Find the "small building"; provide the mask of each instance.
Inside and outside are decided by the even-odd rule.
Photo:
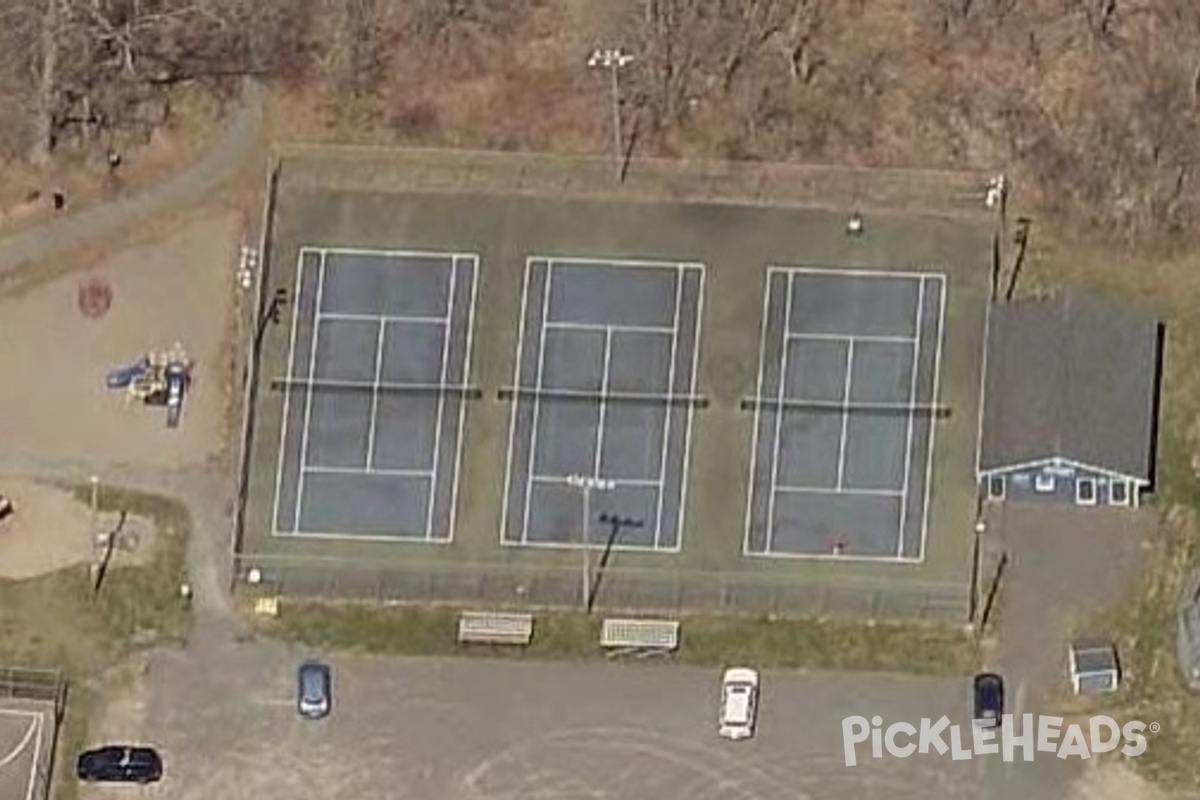
[[[1161,351],[1161,327],[1157,320],[1138,311],[1082,293],[1070,292],[1061,295],[995,304],[990,311],[984,370],[984,391],[977,478],[984,497],[992,502],[1014,499],[1069,503],[1081,506],[1138,506],[1141,495],[1152,487]]]
[[[1120,668],[1116,648],[1111,642],[1091,639],[1072,642],[1069,648],[1068,661],[1069,676],[1075,695],[1092,695],[1117,691],[1120,684]]]

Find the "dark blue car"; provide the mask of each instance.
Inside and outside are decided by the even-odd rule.
[[[1004,712],[1004,683],[1002,677],[993,673],[982,673],[975,676],[974,681],[973,719],[977,725],[986,726],[998,725]]]

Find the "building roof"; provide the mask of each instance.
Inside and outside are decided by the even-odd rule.
[[[980,468],[985,473],[1056,458],[1146,481],[1150,480],[1158,374],[1158,321],[1140,312],[1085,294],[1073,292],[1048,298],[1020,300],[994,306],[990,316]]]

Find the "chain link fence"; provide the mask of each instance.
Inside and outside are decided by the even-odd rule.
[[[594,608],[608,612],[667,613],[722,613],[787,617],[810,616],[845,616],[882,620],[923,620],[966,623],[970,609],[970,587],[966,582],[880,581],[851,580],[842,574],[833,580],[761,573],[618,568],[609,567],[603,573]],[[237,574],[241,580],[256,569],[261,591],[287,597],[366,600],[384,603],[433,603],[528,610],[538,608],[578,608],[583,604],[583,570],[578,568],[477,563],[417,563],[384,565],[350,559],[244,554],[237,558]]]
[[[41,713],[32,724],[37,725],[36,738],[27,746],[33,748],[34,761],[26,798],[44,800],[49,797],[56,751],[58,727],[65,710],[67,684],[62,674],[58,670],[0,666],[0,698],[12,710]]]
[[[449,192],[468,194],[519,194],[563,197],[817,207],[848,212],[852,210],[986,218],[995,213],[985,202],[991,176],[979,173],[849,167],[773,162],[631,159],[623,180],[617,180],[613,160],[598,157],[462,150],[392,148],[289,143],[276,146],[287,188],[336,190]]]

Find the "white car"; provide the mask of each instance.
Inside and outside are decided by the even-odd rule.
[[[720,713],[718,733],[720,737],[731,740],[749,739],[754,735],[758,708],[759,678],[757,671],[749,668],[730,668],[725,671],[722,679]]]

